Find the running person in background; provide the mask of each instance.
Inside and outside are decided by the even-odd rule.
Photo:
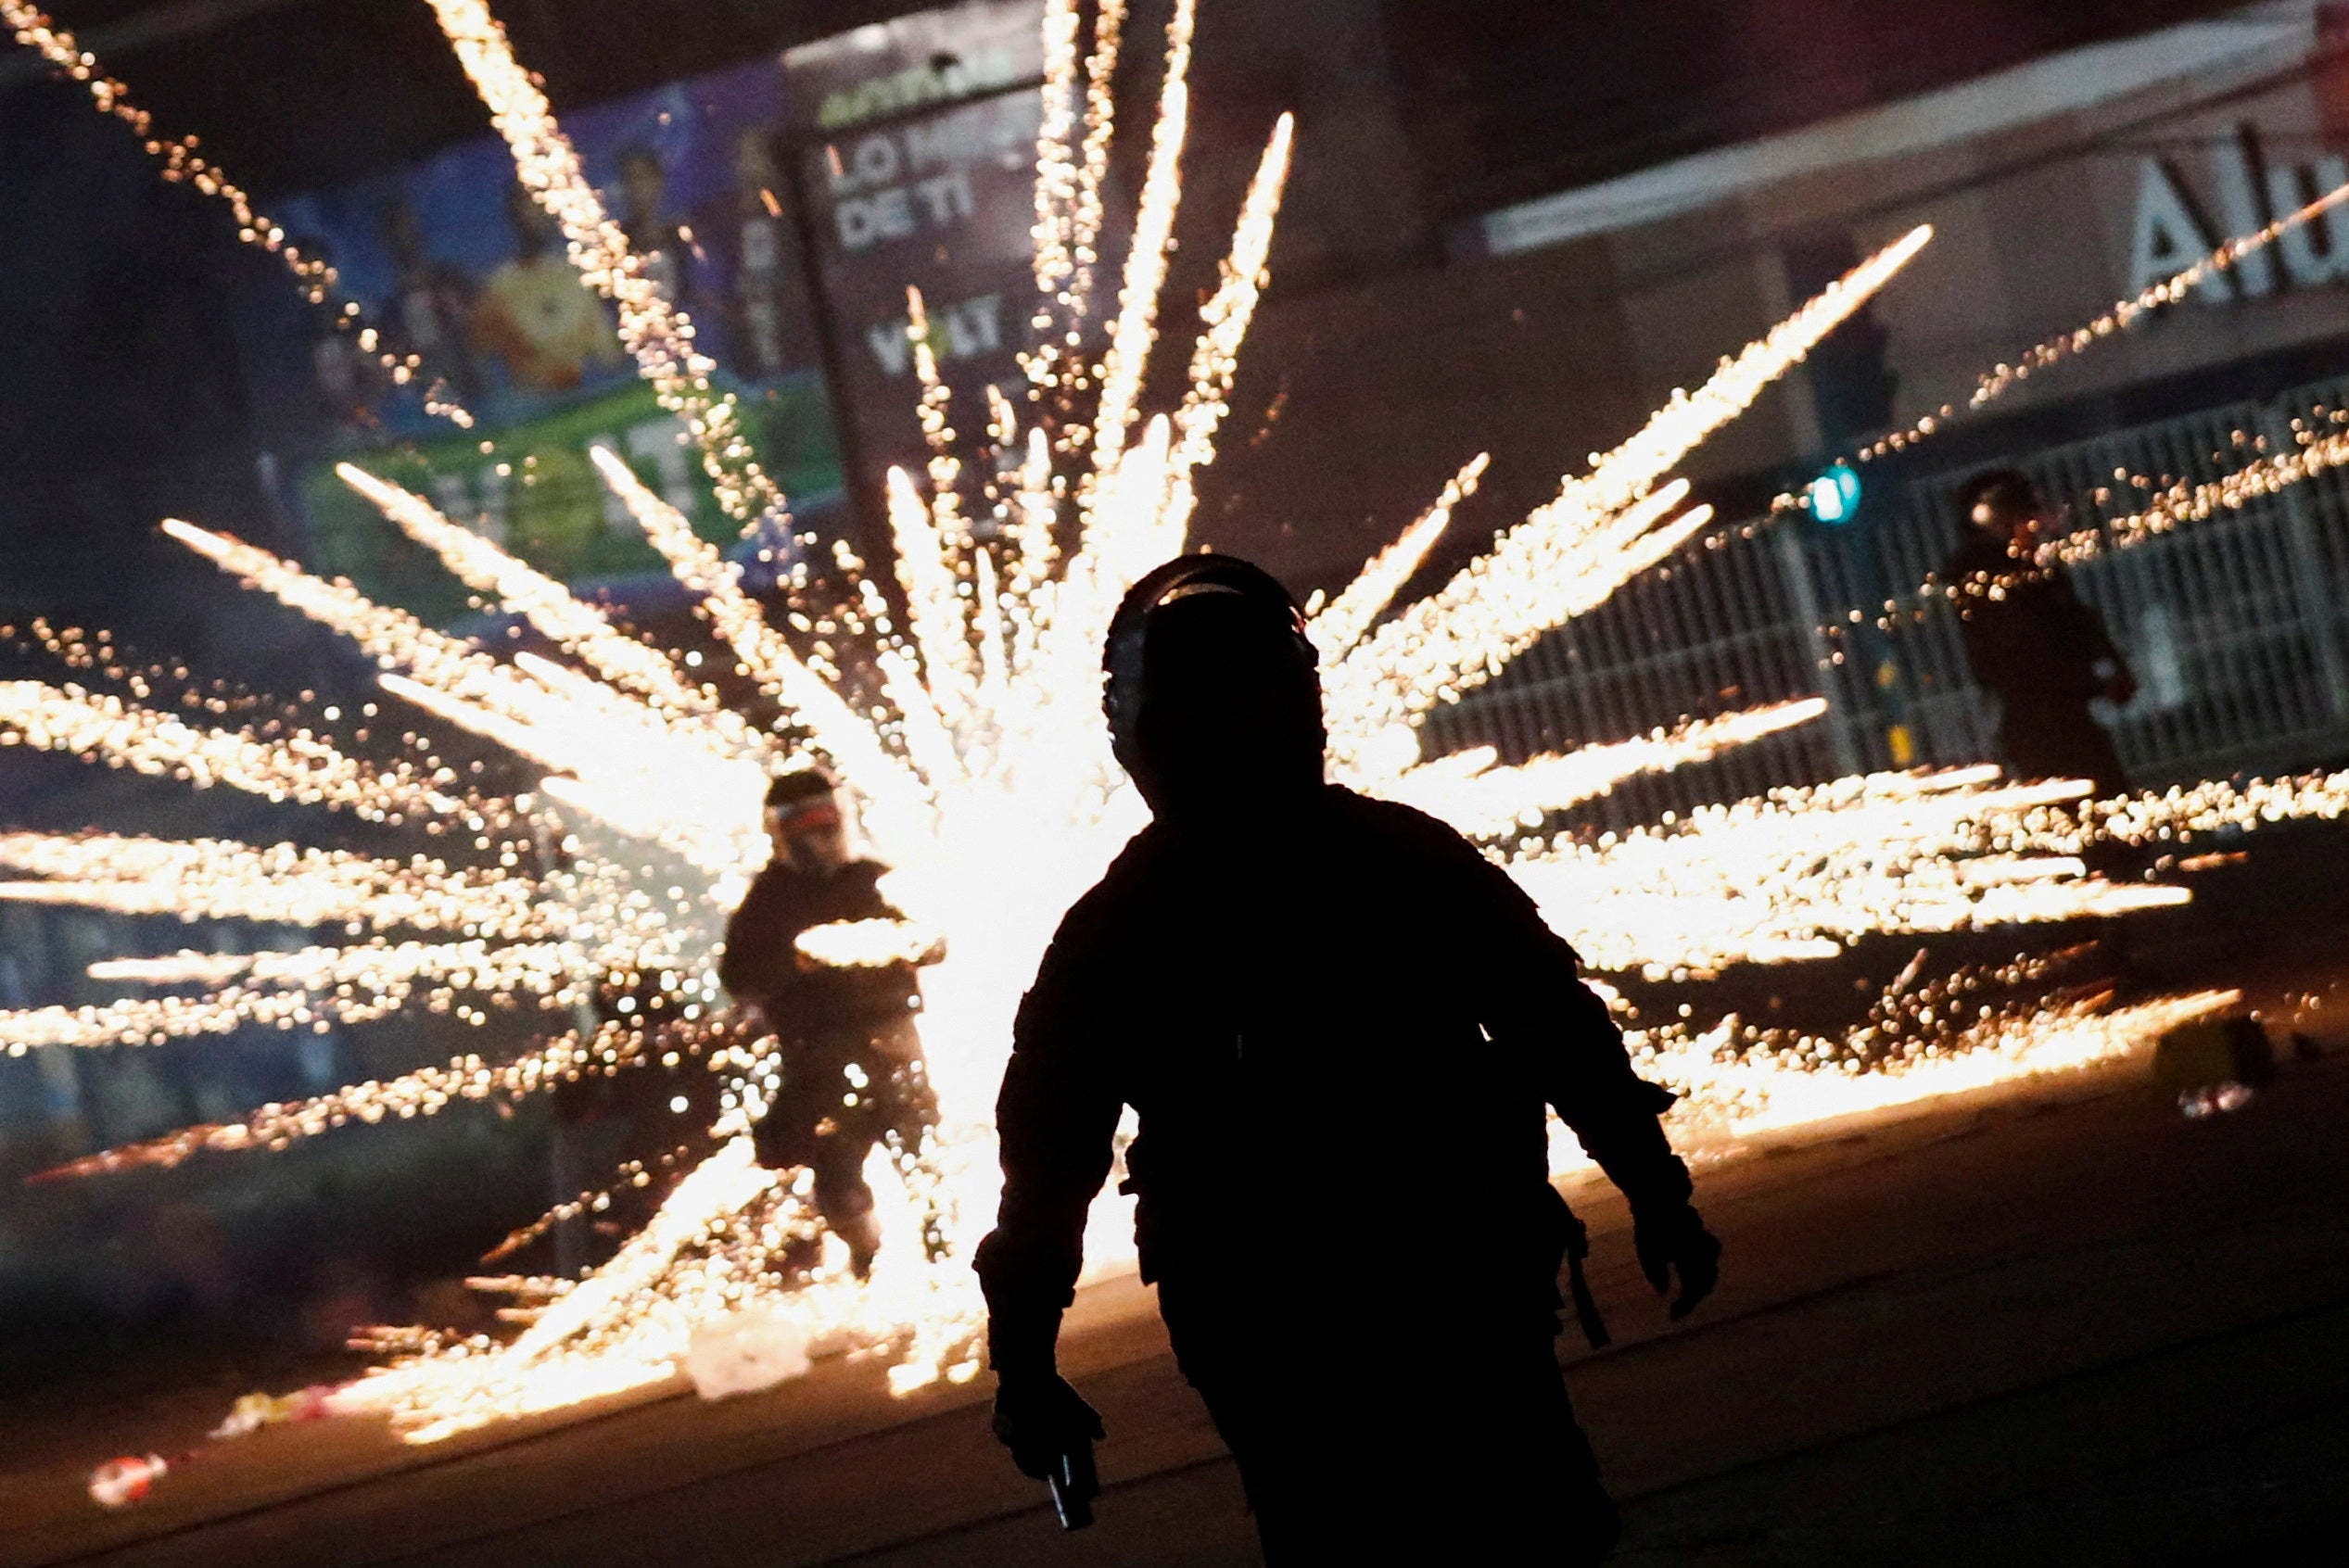
[[[2035,484],[2021,472],[2009,469],[1977,474],[1959,489],[1962,538],[1942,572],[1957,607],[1967,661],[1974,680],[1999,702],[1998,750],[2010,774],[2020,778],[2076,778],[2090,781],[2101,798],[2124,793],[2128,782],[2113,741],[2089,707],[2095,698],[2124,707],[2137,693],[2136,678],[2096,611],[2080,600],[2059,563],[2038,558],[2050,510]]]
[[[816,1207],[828,1225],[847,1243],[857,1277],[867,1275],[881,1240],[863,1166],[875,1144],[885,1144],[901,1166],[916,1155],[938,1116],[915,1024],[921,999],[915,967],[943,958],[943,945],[933,944],[909,957],[902,938],[890,952],[885,927],[870,927],[876,962],[821,963],[800,945],[810,929],[853,922],[884,922],[911,930],[876,885],[887,867],[851,854],[835,787],[828,776],[812,769],[779,777],[767,793],[764,816],[774,852],[729,924],[718,974],[755,1032],[778,1035],[782,1050],[782,1080],[777,1099],[752,1133],[761,1162],[772,1169],[811,1168]]]

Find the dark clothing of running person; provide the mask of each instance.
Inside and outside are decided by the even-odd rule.
[[[935,1097],[927,1080],[915,1022],[920,1004],[919,983],[911,965],[842,967],[815,965],[803,959],[794,944],[802,933],[816,926],[869,919],[903,919],[876,886],[886,868],[871,861],[851,861],[828,877],[810,875],[778,858],[762,869],[729,925],[718,978],[733,996],[755,1005],[782,1042],[782,1083],[778,1098],[752,1132],[761,1163],[777,1170],[805,1165],[814,1170],[816,1206],[844,1234],[870,1212],[874,1200],[861,1170],[873,1145],[885,1143],[899,1158],[909,1157],[936,1119]]]
[[[1007,1385],[1050,1353],[1079,1269],[1085,1214],[1109,1170],[1121,1107],[1135,1106],[1141,1130],[1126,1155],[1144,1280],[1156,1281],[1177,1358],[1238,1457],[1270,1561],[1299,1561],[1350,1547],[1512,1545],[1512,1561],[1597,1561],[1573,1552],[1614,1538],[1613,1511],[1568,1403],[1555,1358],[1561,1265],[1572,1220],[1547,1177],[1545,1105],[1554,1106],[1639,1212],[1689,1216],[1690,1181],[1656,1119],[1670,1098],[1634,1076],[1615,1026],[1526,893],[1449,828],[1415,811],[1325,786],[1293,810],[1203,835],[1154,824],[1068,914],[1021,1009],[997,1111],[1006,1177],[999,1226],[980,1250],[997,1371]]]
[[[1005,1182],[997,1229],[978,1249],[997,1391],[994,1428],[1025,1473],[1067,1480],[1067,1459],[1103,1432],[1098,1417],[1055,1368],[1055,1338],[1079,1271],[1086,1211],[1111,1169],[1123,1108],[1139,1117],[1126,1161],[1144,1278],[1155,1282],[1176,1358],[1236,1457],[1270,1563],[1437,1561],[1595,1563],[1613,1547],[1617,1519],[1568,1399],[1556,1355],[1559,1270],[1577,1225],[1547,1178],[1546,1105],[1555,1106],[1632,1202],[1642,1266],[1659,1293],[1680,1273],[1679,1316],[1713,1288],[1720,1257],[1657,1120],[1670,1097],[1636,1078],[1606,1009],[1526,894],[1457,833],[1429,816],[1326,784],[1316,649],[1286,589],[1245,561],[1200,553],[1168,562],[1136,583],[1109,628],[1104,700],[1113,750],[1154,816],[1065,917],[1020,1009],[997,1113]]]
[[[2125,669],[2126,664],[2095,611],[2080,600],[2061,567],[2017,561],[2002,534],[1971,525],[1944,569],[1974,679],[1999,702],[1998,747],[2009,773],[2022,778],[2082,778],[2092,782],[2101,797],[2125,792],[2127,778],[2111,737],[2091,713],[2090,701],[2108,694],[2111,679],[2099,666]]]

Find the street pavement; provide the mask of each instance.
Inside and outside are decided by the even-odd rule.
[[[1699,1202],[1726,1246],[1721,1290],[1691,1321],[1673,1327],[1635,1271],[1623,1208],[1601,1183],[1568,1188],[1594,1232],[1594,1283],[1619,1338],[1602,1353],[1562,1341],[1577,1406],[1628,1514],[1625,1565],[2338,1562],[2349,1558],[2349,1056],[2296,1063],[2241,1112],[2189,1122],[2151,1088],[2143,1057],[2100,1071],[2003,1089],[1732,1150],[1699,1173]],[[94,1455],[62,1452],[0,1478],[0,1564],[458,1568],[532,1563],[908,1567],[1247,1564],[1257,1561],[1233,1467],[1172,1362],[1147,1289],[1126,1277],[1084,1292],[1064,1341],[1064,1364],[1109,1424],[1098,1526],[1068,1536],[987,1437],[984,1384],[890,1399],[873,1364],[831,1361],[779,1390],[709,1406],[673,1385],[607,1406],[410,1449],[365,1422],[280,1427],[211,1448],[136,1508],[107,1515],[79,1490]],[[1441,1241],[1382,1267],[1442,1268]],[[1394,1357],[1442,1357],[1443,1345],[1398,1343]]]

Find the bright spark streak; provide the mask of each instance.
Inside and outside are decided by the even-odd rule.
[[[408,537],[435,552],[452,574],[473,589],[495,594],[505,606],[525,615],[542,634],[582,659],[610,679],[635,691],[658,707],[678,714],[707,714],[717,709],[716,700],[706,689],[686,684],[667,654],[618,631],[602,612],[574,597],[564,585],[523,563],[486,537],[451,523],[420,497],[381,480],[352,463],[337,464],[336,474],[373,503]]]
[[[1619,782],[1640,774],[1667,771],[1706,759],[1822,715],[1829,706],[1822,699],[1806,699],[1683,725],[1624,741],[1596,744],[1505,767],[1492,767],[1497,754],[1489,747],[1475,748],[1415,766],[1380,790],[1385,796],[1435,814],[1471,837],[1492,837],[1539,827],[1546,815],[1607,793]]]
[[[1101,392],[1093,427],[1093,460],[1096,473],[1105,475],[1118,465],[1136,417],[1171,250],[1181,192],[1180,160],[1187,125],[1187,81],[1197,0],[1176,0],[1168,26],[1164,72],[1149,160],[1119,297],[1119,312],[1098,376]]]
[[[600,1026],[590,1036],[573,1031],[550,1041],[517,1061],[493,1066],[474,1054],[389,1080],[362,1081],[311,1099],[267,1106],[237,1122],[193,1126],[157,1139],[105,1151],[43,1174],[52,1177],[79,1177],[143,1167],[170,1169],[200,1151],[235,1152],[257,1148],[284,1149],[292,1143],[356,1122],[365,1124],[434,1115],[454,1104],[502,1096],[517,1098],[588,1074],[613,1072],[642,1061],[648,1038],[641,1027],[616,1021]]]
[[[751,678],[783,705],[872,807],[875,820],[869,825],[885,842],[924,830],[932,810],[921,780],[884,750],[875,730],[773,630],[741,583],[742,569],[692,532],[681,514],[647,488],[616,455],[599,446],[590,453],[607,483],[638,521],[682,586],[699,596],[701,607]]]
[[[1190,384],[1175,419],[1174,465],[1179,482],[1187,481],[1191,470],[1213,461],[1215,437],[1228,411],[1228,399],[1237,374],[1240,349],[1269,277],[1268,265],[1271,245],[1290,162],[1294,118],[1286,112],[1279,117],[1245,197],[1228,255],[1221,266],[1218,288],[1200,310],[1204,329],[1196,343],[1189,371]]]
[[[1371,560],[1338,597],[1311,615],[1308,629],[1326,664],[1341,657],[1357,644],[1420,566],[1451,521],[1453,511],[1474,492],[1490,462],[1490,453],[1479,452],[1448,482],[1436,502],[1405,530],[1398,540]]]
[[[2027,380],[2032,373],[2084,353],[2131,327],[2149,315],[2179,301],[2205,281],[2234,267],[2242,259],[2276,242],[2285,234],[2349,200],[2349,183],[2330,189],[2310,202],[2250,234],[2231,237],[2185,268],[2115,303],[2087,323],[2034,344],[2011,363],[2002,361],[1979,376],[1966,401],[1965,411],[1977,411]],[[1943,403],[1936,410],[1854,451],[1852,461],[1868,462],[1919,445],[1952,422],[1962,412],[1954,403]],[[1808,507],[1807,494],[1787,491],[1773,499],[1772,513]]]
[[[927,468],[932,488],[932,508],[939,538],[961,552],[972,547],[971,531],[961,512],[958,489],[962,467],[955,452],[957,434],[950,424],[951,393],[939,373],[926,307],[918,287],[907,287],[908,348],[921,389],[917,415],[930,453]]]
[[[2098,527],[2080,530],[2039,548],[2039,560],[2077,563],[2108,549],[2126,548],[2168,532],[2184,524],[2203,521],[2222,512],[2229,512],[2349,464],[2349,432],[2337,431],[2318,436],[2302,431],[2292,451],[2265,457],[2206,484],[2179,481],[2160,494],[2152,506]]]
[[[345,852],[301,848],[286,843],[260,847],[222,840],[172,841],[97,835],[76,837],[19,833],[0,835],[0,866],[51,880],[0,882],[0,900],[71,904],[126,914],[176,914],[185,920],[233,918],[310,927],[331,923],[356,929],[454,930],[503,940],[523,940],[544,931],[546,917],[534,907],[538,885],[530,879],[496,870],[455,869],[421,856],[403,863]]]
[[[1723,1063],[1712,1037],[1659,1048],[1641,1065],[1647,1077],[1696,1089],[1704,1097],[1703,1122],[1712,1136],[1727,1142],[1854,1117],[1885,1112],[2020,1080],[2080,1072],[2125,1057],[2182,1024],[2241,1005],[2240,992],[2203,991],[2105,1011],[2088,1002],[2041,1008],[2019,1018],[1995,1015],[1948,1036],[1940,1044],[1911,1060],[1878,1065],[1863,1072],[1829,1059],[1805,1064],[1763,1057]]]
[[[1038,133],[1035,207],[1033,275],[1044,303],[1034,323],[1040,336],[1048,332],[1054,320],[1048,306],[1069,282],[1076,266],[1073,250],[1073,209],[1078,192],[1074,141],[1076,120],[1079,16],[1077,0],[1047,0],[1043,23],[1043,116]],[[1039,382],[1049,373],[1050,356],[1056,346],[1048,337],[1040,353],[1030,359],[1029,374]]]
[[[114,696],[19,680],[0,682],[0,745],[19,744],[91,758],[146,775],[177,778],[199,789],[223,784],[277,803],[319,803],[348,810],[363,818],[398,824],[412,814],[421,818],[453,816],[464,809],[461,801],[443,791],[457,783],[454,770],[425,761],[434,770],[427,778],[403,761],[378,774],[305,729],[263,740],[222,731],[196,729],[169,714],[125,703]]]
[[[566,1005],[581,998],[571,983],[603,974],[602,955],[572,942],[502,943],[476,940],[458,942],[404,942],[236,954],[182,953],[169,957],[101,961],[87,967],[90,976],[147,984],[219,983],[240,977],[280,988],[312,989],[349,985],[382,993],[428,974],[445,979],[452,989],[550,993],[547,1005]]]
[[[1664,825],[1603,834],[1596,841],[1529,845],[1510,866],[1555,926],[1598,968],[1687,980],[1737,962],[1776,963],[1833,956],[1847,942],[1871,931],[1928,932],[2098,917],[2186,902],[2185,889],[2150,884],[2114,884],[2087,875],[2076,855],[2085,837],[2061,809],[2089,792],[2078,780],[2001,785],[1987,767],[1932,775],[1878,774],[1696,811]]]
[[[739,523],[781,538],[790,525],[781,490],[757,462],[741,425],[733,395],[717,393],[708,379],[716,365],[696,348],[692,323],[662,293],[584,175],[577,152],[558,124],[536,79],[515,59],[509,40],[482,0],[430,0],[436,18],[512,153],[520,183],[562,228],[583,280],[616,306],[620,338],[664,408],[684,421],[722,511]]]
[[[98,59],[38,7],[19,0],[0,0],[0,19],[7,23],[17,43],[39,53],[57,72],[85,86],[95,108],[129,127],[141,140],[146,154],[159,161],[162,179],[184,185],[225,205],[235,220],[238,240],[277,257],[312,304],[328,306],[336,329],[354,335],[362,352],[370,353],[396,386],[407,386],[422,367],[422,357],[382,349],[378,331],[365,323],[360,304],[336,294],[337,273],[324,259],[307,256],[288,241],[283,227],[256,209],[246,191],[230,180],[219,165],[199,153],[196,136],[164,137],[154,130],[152,114],[130,101],[128,85],[106,73]],[[425,409],[466,429],[474,424],[473,416],[437,386],[425,399]]]
[[[905,470],[892,467],[886,474],[887,514],[900,587],[907,596],[908,623],[914,636],[931,695],[945,721],[951,727],[968,720],[976,663],[961,585],[952,567],[953,555],[930,509],[925,507]]]
[[[808,928],[794,940],[795,950],[819,965],[838,967],[874,967],[918,964],[935,954],[941,940],[936,932],[910,922],[886,918],[837,922]]]
[[[352,1408],[382,1410],[411,1428],[403,1434],[410,1442],[429,1443],[494,1420],[561,1406],[667,1377],[697,1319],[724,1310],[721,1290],[697,1312],[677,1309],[679,1299],[715,1283],[704,1270],[680,1269],[730,1218],[743,1214],[773,1187],[777,1174],[755,1165],[747,1137],[730,1142],[685,1178],[643,1231],[629,1239],[611,1262],[552,1301],[513,1345],[500,1347],[490,1369],[425,1356],[375,1372],[346,1393]]]
[[[1703,525],[1685,518],[1651,534],[1641,507],[1655,500],[1650,488],[1702,440],[1746,409],[1761,392],[1892,279],[1931,240],[1932,229],[1922,225],[1863,262],[1720,368],[1695,395],[1680,394],[1619,449],[1595,459],[1588,474],[1565,481],[1559,493],[1440,590],[1383,625],[1330,672],[1330,706],[1346,730],[1374,736],[1411,722],[1413,715],[1482,681],[1552,627],[1603,602],[1618,587],[1659,560]]]

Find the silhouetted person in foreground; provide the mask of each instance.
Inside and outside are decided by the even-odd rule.
[[[758,1031],[772,1030],[782,1041],[782,1079],[778,1096],[752,1134],[761,1163],[774,1169],[812,1168],[814,1203],[829,1227],[847,1243],[857,1275],[867,1274],[881,1241],[863,1167],[875,1144],[884,1144],[901,1163],[912,1159],[937,1117],[915,1024],[921,995],[913,964],[902,961],[844,966],[819,964],[798,947],[798,938],[815,927],[852,921],[903,921],[876,886],[886,867],[851,855],[833,783],[813,769],[777,778],[767,795],[764,818],[775,850],[729,924],[718,977]],[[933,962],[943,952],[934,948],[921,960]]]
[[[2009,773],[2022,778],[2087,778],[2101,797],[2124,792],[2128,783],[2112,740],[2089,711],[2093,698],[2126,705],[2137,689],[2135,677],[2095,612],[2077,597],[2058,563],[2038,560],[2048,510],[2032,481],[2017,471],[2000,469],[1969,479],[1958,494],[1964,535],[1943,573],[1959,614],[1965,652],[1974,679],[2000,706],[1997,745]]]
[[[978,1249],[998,1391],[995,1428],[1024,1472],[1043,1477],[1055,1455],[1101,1434],[1096,1414],[1056,1372],[1055,1337],[1078,1273],[1086,1211],[1109,1171],[1122,1106],[1136,1108],[1140,1132],[1126,1155],[1144,1280],[1154,1281],[1177,1359],[1236,1458],[1271,1563],[1420,1561],[1596,1562],[1614,1544],[1617,1518],[1569,1405],[1555,1354],[1561,1261],[1578,1225],[1547,1179],[1544,1104],[1554,1105],[1633,1206],[1640,1261],[1659,1292],[1679,1273],[1681,1317],[1712,1289],[1719,1249],[1690,1204],[1691,1182],[1657,1125],[1670,1096],[1636,1078],[1605,1007],[1525,894],[1451,828],[1417,812],[1326,784],[1316,661],[1293,602],[1272,578],[1244,562],[1200,554],[1162,565],[1135,588],[1112,623],[1106,698],[1115,748],[1155,817],[1064,919],[1021,1007],[997,1111],[1005,1183],[997,1228]]]

